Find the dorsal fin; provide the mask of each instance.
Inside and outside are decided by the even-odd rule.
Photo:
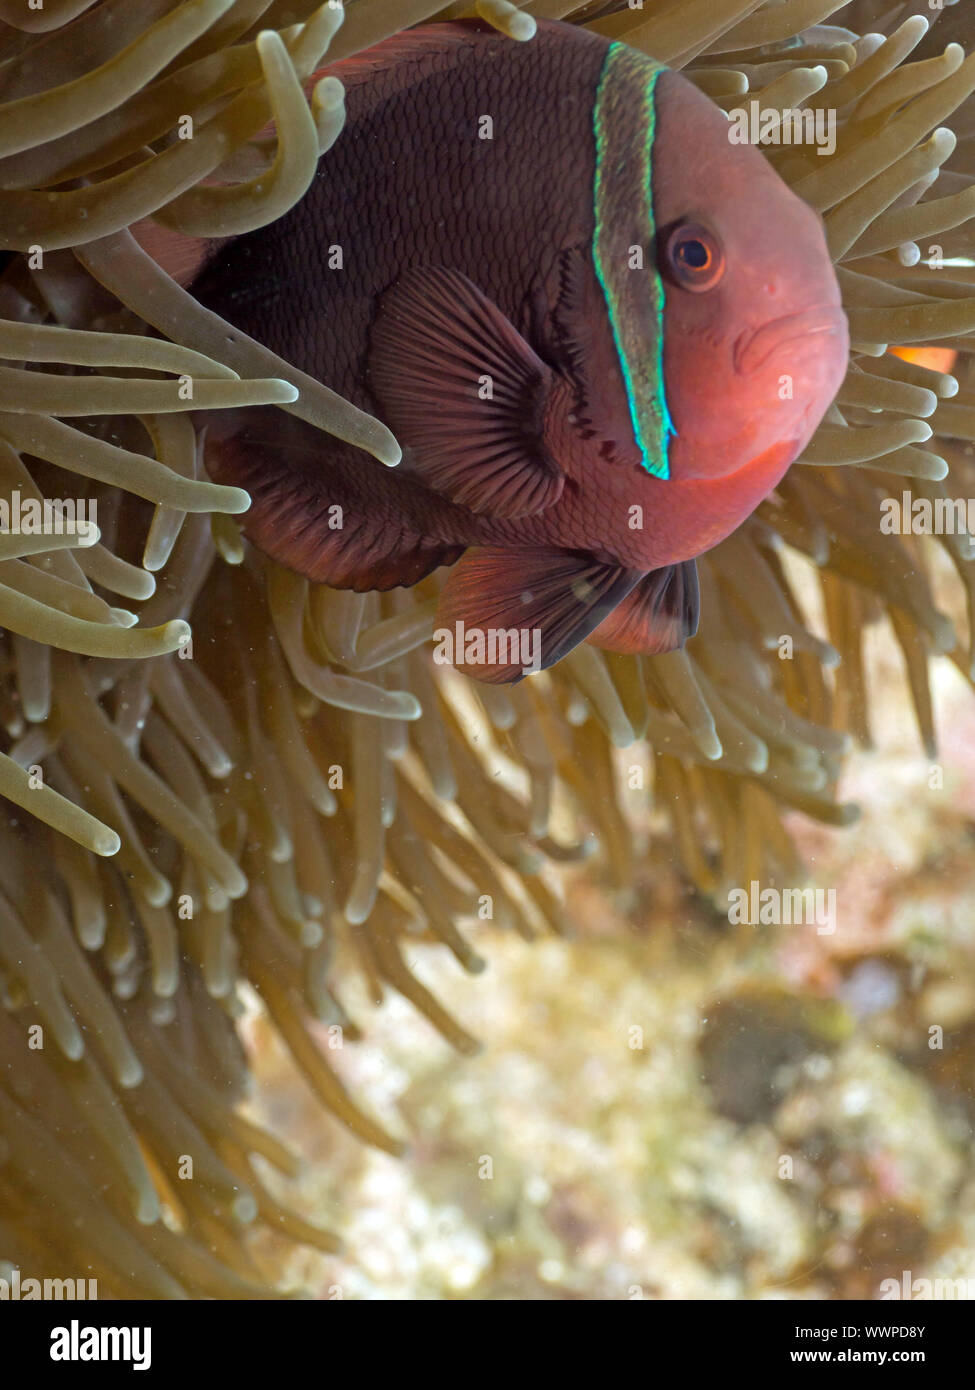
[[[438,56],[451,54],[460,47],[492,34],[500,38],[496,30],[480,21],[457,21],[428,25],[394,34],[368,48],[320,68],[303,82],[303,89],[309,98],[318,81],[327,76],[339,77],[348,93],[359,88],[384,73],[400,72],[397,80],[384,82],[376,94],[377,100],[386,100],[392,91],[409,85],[416,79],[416,65],[425,61],[434,65]],[[186,236],[146,217],[129,228],[137,241],[157,263],[183,287],[190,286],[208,259],[228,238],[208,239]],[[271,121],[253,138],[260,141],[274,139],[276,126]]]
[[[333,75],[340,79],[347,90],[351,90],[383,73],[400,66],[403,70],[403,86],[414,80],[416,64],[424,61],[435,62],[438,56],[454,54],[459,47],[485,37],[503,38],[493,27],[480,20],[462,20],[429,24],[395,33],[352,55],[324,65],[305,82],[307,92],[324,76]]]

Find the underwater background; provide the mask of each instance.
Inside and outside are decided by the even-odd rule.
[[[720,0],[478,5],[511,43],[531,42],[529,17],[585,22],[680,69],[729,112],[756,95],[766,107],[836,110],[837,149],[770,148],[776,170],[823,215],[851,329],[851,369],[826,419],[773,498],[701,563],[702,628],[683,652],[642,659],[581,646],[548,673],[505,692],[433,666],[429,643],[439,576],[382,596],[329,591],[264,560],[241,539],[241,494],[201,478],[190,408],[279,402],[318,428],[381,452],[383,428],[206,312],[144,254],[127,229],[147,217],[197,236],[234,235],[292,207],[342,128],[342,95],[311,75],[408,25],[474,12],[421,0],[352,0],[344,9],[292,0],[47,0],[42,13],[0,0],[0,496],[97,500],[98,544],[0,535],[0,1258],[36,1275],[96,1277],[103,1296],[258,1298],[300,1287],[320,1298],[878,1298],[884,1279],[973,1279],[975,704],[972,699],[972,538],[882,532],[884,498],[966,499],[973,486],[975,281],[975,25],[965,4]],[[834,891],[833,929],[730,921],[729,894],[754,884]]]

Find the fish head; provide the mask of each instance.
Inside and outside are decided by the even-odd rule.
[[[734,128],[722,111],[682,78],[667,72],[659,80],[654,175],[657,264],[665,288],[663,364],[666,395],[674,432],[668,452],[671,478],[723,478],[776,451],[785,466],[800,454],[826,412],[846,372],[849,347],[848,327],[820,216],[790,190],[758,149],[731,139]]]

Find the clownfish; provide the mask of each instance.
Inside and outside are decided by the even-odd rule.
[[[277,222],[226,242],[202,245],[189,284],[200,302],[386,424],[403,447],[394,468],[274,407],[215,413],[208,418],[205,459],[211,476],[252,493],[245,534],[273,559],[314,580],[363,592],[414,584],[439,566],[453,566],[439,599],[438,625],[475,631],[529,630],[537,636],[542,668],[552,665],[584,638],[613,651],[655,653],[675,648],[696,630],[699,605],[695,558],[732,533],[779,482],[822,419],[847,369],[848,331],[821,221],[783,182],[758,150],[731,141],[727,116],[690,82],[640,52],[574,26],[544,21],[531,41],[516,44],[477,21],[421,26],[328,68],[346,87],[347,122],[302,200]],[[516,661],[462,662],[469,675],[495,683],[521,678]]]

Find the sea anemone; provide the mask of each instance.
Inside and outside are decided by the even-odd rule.
[[[698,893],[719,902],[732,883],[803,878],[784,812],[843,826],[856,812],[835,798],[844,752],[870,736],[862,647],[865,629],[887,615],[902,652],[923,747],[935,754],[928,658],[945,653],[970,677],[975,544],[963,530],[935,540],[880,533],[881,501],[905,488],[930,501],[970,496],[975,476],[975,276],[965,224],[975,211],[975,55],[964,58],[950,9],[933,26],[892,0],[839,7],[830,0],[645,0],[645,4],[480,0],[475,12],[517,42],[531,42],[534,18],[564,18],[629,43],[680,70],[728,112],[755,98],[763,109],[835,111],[836,152],[783,144],[765,150],[782,177],[823,216],[854,340],[848,376],[804,456],[750,521],[701,561],[702,627],[685,650],[645,659],[580,647],[549,672],[509,690],[477,686],[432,664],[429,647],[439,575],[408,590],[359,595],[310,584],[249,548],[235,521],[248,497],[204,478],[191,410],[271,403],[382,458],[393,445],[387,429],[207,311],[151,260],[129,229],[145,217],[200,237],[240,234],[278,217],[298,200],[343,126],[342,86],[322,69],[403,27],[474,10],[431,0],[349,0],[345,10],[310,0],[51,0],[40,11],[0,0],[0,385],[0,500],[23,507],[65,497],[97,506],[97,527],[61,535],[0,534],[0,916],[0,1258],[97,1277],[103,1294],[133,1297],[267,1297],[268,1285],[247,1233],[260,1225],[328,1252],[337,1240],[279,1204],[260,1177],[255,1155],[289,1176],[294,1155],[240,1112],[249,1077],[238,1021],[253,996],[322,1104],[365,1141],[396,1153],[400,1145],[346,1089],[322,1039],[354,1043],[358,1031],[341,1003],[343,973],[356,962],[375,1000],[398,990],[462,1053],[477,1043],[407,968],[404,944],[436,939],[471,973],[483,967],[460,927],[484,917],[529,937],[563,929],[560,866],[589,859],[623,901],[644,844],[649,807]],[[954,375],[890,354],[889,347],[938,344],[958,354]]]

